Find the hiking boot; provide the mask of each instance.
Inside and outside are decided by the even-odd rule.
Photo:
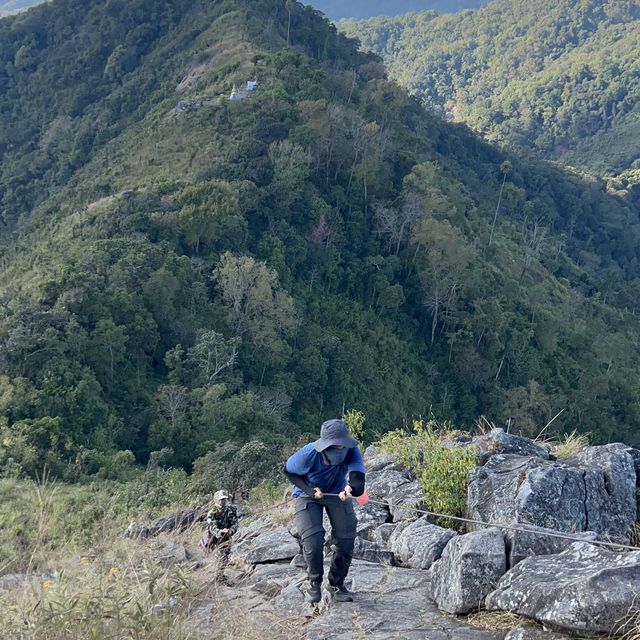
[[[305,595],[305,601],[309,603],[316,603],[320,602],[322,596],[321,593],[321,588],[320,584],[311,583]]]
[[[336,586],[330,586],[328,587],[328,591],[334,601],[339,602],[353,602],[353,595],[344,585]]]

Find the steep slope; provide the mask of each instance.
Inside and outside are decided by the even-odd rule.
[[[350,407],[365,411],[369,436],[395,426],[407,415],[429,415],[468,424],[483,414],[532,434],[562,410],[553,426],[591,430],[601,439],[624,436],[632,443],[640,425],[637,314],[640,229],[638,214],[625,200],[607,195],[601,184],[510,156],[477,140],[465,127],[444,124],[384,77],[384,69],[372,56],[361,53],[313,9],[277,0],[136,0],[89,4],[82,0],[58,0],[0,23],[0,131],[2,204],[0,298],[0,463],[7,473],[35,473],[45,461],[55,473],[117,475],[130,459],[146,460],[150,452],[165,448],[173,463],[187,466],[206,453],[205,465],[231,458],[260,477],[260,466],[272,464],[274,450]],[[247,80],[258,80],[256,91],[244,93]]]
[[[396,79],[419,96],[428,107],[451,118],[466,122],[489,139],[541,152],[544,156],[602,175],[620,174],[640,162],[640,64],[637,53],[640,47],[640,2],[636,0],[573,0],[520,2],[497,0],[479,11],[450,17],[427,13],[342,25],[346,32],[361,39],[364,48],[382,55]]]
[[[466,9],[474,9],[486,4],[489,0],[351,0],[346,3],[340,0],[313,0],[305,3],[311,5],[324,13],[333,20],[337,20],[345,18],[356,18],[360,19],[383,15],[392,16],[414,11],[433,10],[443,12],[454,12]]]

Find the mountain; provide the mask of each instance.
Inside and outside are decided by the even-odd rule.
[[[488,139],[541,153],[545,157],[598,174],[617,175],[630,169],[640,169],[640,63],[636,54],[640,46],[640,3],[636,0],[535,0],[531,2],[497,0],[476,12],[447,16],[425,13],[341,25],[345,32],[360,39],[364,49],[383,55],[392,76],[418,96],[431,109],[452,119],[465,122]]]
[[[602,183],[487,145],[464,126],[444,123],[388,79],[377,57],[362,52],[313,9],[281,0],[109,0],[55,0],[0,22],[0,467],[6,475],[36,474],[45,462],[52,473],[74,479],[97,473],[110,478],[131,463],[164,457],[173,465],[210,467],[231,458],[246,470],[272,463],[274,447],[290,447],[325,420],[354,408],[366,414],[365,440],[420,414],[471,426],[479,416],[534,435],[556,416],[548,431],[579,428],[602,440],[621,438],[636,442],[640,424],[639,377],[640,221],[631,195],[608,195]]]
[[[474,9],[486,4],[490,0],[352,0],[346,3],[339,0],[315,0],[307,3],[326,14],[332,21],[347,18],[363,19],[375,16],[396,16],[404,13],[416,11],[431,10],[442,12],[455,12],[467,9]]]
[[[0,0],[0,17],[2,17],[22,11],[41,2],[43,0]]]

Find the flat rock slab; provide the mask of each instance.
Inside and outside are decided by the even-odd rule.
[[[396,639],[421,640],[500,640],[503,632],[491,632],[473,628],[454,618],[440,613],[429,595],[429,582],[428,571],[383,567],[355,562],[350,574],[351,586],[355,593],[354,603],[333,603],[307,626],[305,636],[308,640],[355,640],[359,638],[378,640]]]
[[[299,551],[299,546],[298,541],[294,538],[286,527],[280,527],[276,529],[262,533],[254,537],[248,537],[242,542],[234,547],[231,555],[232,559],[240,559],[249,564],[255,564],[291,560]]]
[[[429,596],[429,573],[423,570],[403,569],[354,560],[346,584],[354,593],[354,603],[331,603],[325,595],[319,606],[304,603],[305,573],[283,564],[256,565],[249,573],[234,576],[233,585],[228,587],[215,587],[215,607],[237,608],[249,616],[256,629],[264,628],[266,637],[275,639],[304,638],[310,640],[393,640],[502,640],[504,632],[492,632],[470,626],[460,619],[441,613]]]
[[[620,554],[579,541],[558,555],[527,558],[502,577],[495,590],[486,597],[487,609],[508,611],[532,618],[552,628],[574,632],[605,633],[616,633],[621,622],[637,602],[637,595],[640,591],[640,551]]]

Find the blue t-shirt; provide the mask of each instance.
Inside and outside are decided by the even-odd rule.
[[[312,442],[292,455],[288,460],[286,464],[287,471],[304,477],[311,487],[317,487],[324,493],[339,493],[346,487],[348,474],[352,471],[365,472],[365,468],[361,453],[358,447],[350,448],[343,462],[338,465],[327,465],[321,453],[315,450]],[[298,497],[307,495],[298,487],[294,487],[293,496]]]

